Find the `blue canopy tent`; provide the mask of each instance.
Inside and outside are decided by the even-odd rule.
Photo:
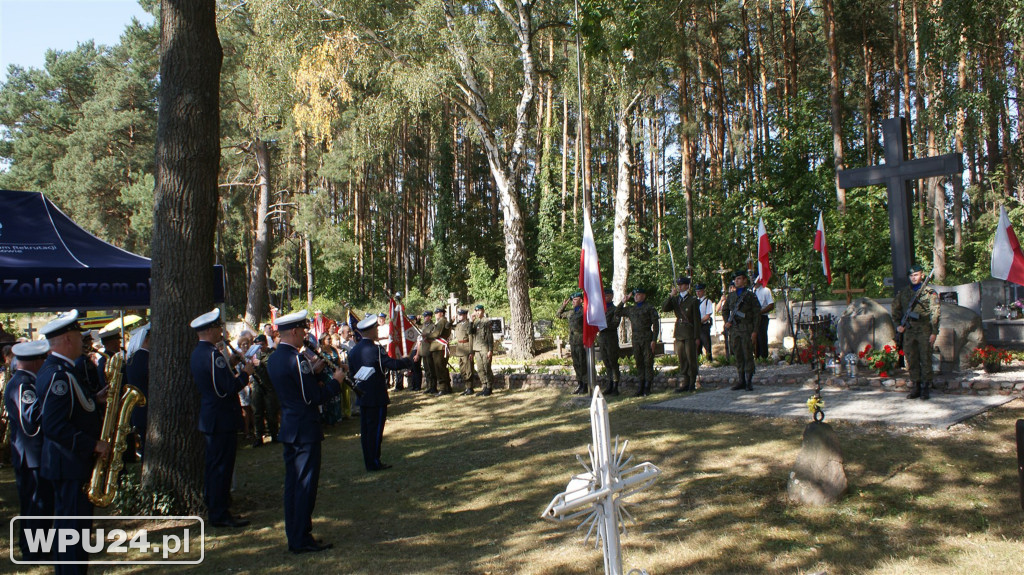
[[[73,222],[40,192],[0,190],[0,312],[45,311],[146,308],[150,306],[150,280],[151,260],[116,247],[90,234]],[[223,267],[214,265],[214,294],[216,302],[224,302],[224,284]]]

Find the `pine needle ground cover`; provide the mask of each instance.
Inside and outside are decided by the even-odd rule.
[[[622,539],[625,571],[641,567],[653,574],[813,573],[862,574],[1024,573],[1023,514],[1019,504],[1013,424],[1024,415],[1024,401],[1017,400],[943,432],[833,424],[842,440],[851,492],[837,505],[824,508],[801,508],[785,501],[785,482],[798,453],[804,422],[641,409],[642,399],[616,397],[610,403],[612,432],[627,440],[635,462],[652,461],[664,471],[658,483],[632,498],[630,510],[638,519]],[[430,398],[408,392],[396,393],[386,431],[383,458],[395,468],[379,473],[364,472],[355,419],[328,429],[313,534],[336,545],[325,553],[296,556],[286,552],[282,512],[283,465],[279,445],[239,449],[234,508],[253,522],[243,530],[209,529],[204,563],[197,566],[94,568],[95,572],[443,574],[603,574],[602,556],[571,525],[547,523],[539,517],[546,505],[581,468],[574,455],[586,456],[591,428],[586,401],[552,390],[504,391],[491,398],[463,397]],[[0,471],[3,516],[17,513],[13,475],[9,468]],[[0,570],[17,570],[5,559]]]

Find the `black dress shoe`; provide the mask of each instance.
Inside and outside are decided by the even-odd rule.
[[[247,526],[251,523],[247,520],[233,517],[229,517],[228,519],[221,521],[212,522],[213,527],[228,527],[237,528]]]
[[[371,472],[375,472],[384,470],[389,469],[393,467],[391,464],[388,464],[382,463],[379,467],[367,468],[367,471]]]
[[[310,553],[321,552],[333,548],[333,544],[329,543],[322,543],[315,542],[299,547],[289,547],[289,551],[295,554]]]

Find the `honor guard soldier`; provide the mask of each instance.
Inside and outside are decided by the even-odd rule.
[[[453,344],[455,349],[454,355],[459,358],[459,366],[460,376],[464,385],[465,389],[462,395],[473,395],[475,392],[473,388],[474,362],[471,335],[472,324],[468,321],[468,310],[459,309],[457,313],[457,320],[452,329]]]
[[[125,371],[125,383],[136,387],[144,396],[148,396],[149,372],[149,334],[151,325],[147,324],[132,333],[126,352],[128,356]],[[148,425],[148,410],[145,404],[134,408],[131,415],[130,421],[137,434],[138,440],[136,452],[140,458],[144,455],[145,438]]]
[[[437,396],[452,394],[451,379],[448,367],[448,348],[447,341],[451,334],[451,323],[445,318],[446,311],[442,308],[435,308],[434,313],[434,339],[430,346],[434,376],[439,389]]]
[[[426,383],[424,391],[425,394],[438,394],[437,380],[434,374],[434,369],[433,360],[430,350],[433,343],[436,338],[435,332],[436,326],[433,320],[433,312],[429,310],[422,313],[423,322],[418,345],[418,354],[422,365],[423,377]]]
[[[308,329],[307,310],[277,317],[275,323],[280,339],[276,350],[267,360],[267,371],[281,405],[281,428],[277,437],[284,444],[283,454],[285,467],[284,504],[286,534],[289,551],[296,554],[321,551],[331,548],[333,544],[317,542],[312,535],[312,513],[316,501],[321,464],[321,444],[324,437],[321,425],[319,407],[341,393],[341,387],[346,375],[345,369],[341,366],[321,384],[316,375],[326,366],[322,359],[312,364],[298,351],[303,345]],[[372,338],[359,344],[378,349]],[[372,317],[364,321],[372,321],[376,326],[376,318]]]
[[[204,434],[206,449],[205,480],[205,503],[208,509],[209,520],[215,527],[242,527],[248,525],[250,521],[232,516],[228,508],[237,447],[237,433],[242,426],[241,408],[238,393],[246,384],[246,378],[236,374],[229,365],[228,360],[216,345],[224,339],[223,325],[219,308],[196,317],[190,325],[195,331],[199,340],[191,356],[191,372],[201,397],[198,430]],[[254,370],[252,364],[246,364],[242,370],[250,376]]]
[[[46,339],[15,344],[11,350],[16,358],[17,368],[5,389],[4,399],[9,425],[11,456],[20,503],[19,516],[53,516],[54,506],[52,485],[40,475],[43,441],[41,432],[40,411],[35,409],[38,398],[36,387],[36,376],[47,357],[50,345]],[[51,522],[43,519],[22,519],[18,521],[19,531],[19,547],[24,561],[45,560],[48,554],[29,550],[25,531],[48,528]]]
[[[618,311],[630,320],[632,332],[632,346],[638,374],[640,378],[639,388],[635,396],[649,396],[653,388],[654,373],[654,350],[660,336],[660,317],[656,308],[646,302],[646,293],[644,289],[638,288],[633,290],[629,298],[618,306]],[[625,304],[630,298],[634,300],[635,304],[627,308]]]
[[[746,270],[738,270],[733,273],[733,282],[737,290],[729,294],[722,312],[725,322],[724,327],[729,331],[732,351],[736,359],[739,381],[731,390],[753,390],[752,382],[755,371],[754,349],[757,339],[762,307],[753,291],[748,287],[749,277]]]
[[[375,472],[390,468],[392,466],[381,461],[381,447],[387,415],[387,407],[390,402],[386,382],[384,376],[385,370],[396,370],[409,369],[417,358],[392,358],[383,350],[371,343],[376,336],[377,324],[370,317],[356,325],[363,337],[348,355],[350,373],[356,387],[360,393],[357,403],[360,407],[360,421],[361,443],[366,471]]]
[[[700,336],[700,326],[699,305],[697,299],[690,291],[690,277],[682,276],[677,279],[676,285],[671,288],[669,297],[665,300],[661,311],[674,312],[676,319],[674,330],[674,344],[679,368],[678,372],[682,380],[675,390],[677,392],[695,391],[696,378],[698,373],[697,348]]]
[[[604,295],[606,322],[606,328],[601,330],[598,335],[598,340],[602,355],[603,363],[608,380],[608,386],[604,392],[605,395],[619,395],[620,374],[619,363],[619,350],[618,329],[621,319],[616,307],[613,302],[614,292],[611,288],[604,288]]]
[[[93,505],[88,498],[84,488],[89,483],[96,458],[110,458],[111,445],[100,438],[103,413],[102,404],[105,398],[98,398],[79,381],[80,374],[75,371],[74,363],[82,354],[82,329],[79,324],[77,310],[72,310],[49,323],[40,330],[50,344],[50,355],[44,362],[36,378],[37,409],[41,409],[41,428],[43,436],[41,474],[43,478],[51,482],[54,492],[54,528],[75,530],[79,533],[92,527]],[[51,558],[56,561],[88,561],[88,555],[80,538],[78,543],[58,549]],[[85,573],[87,565],[59,564],[55,566],[55,573]]]
[[[558,317],[568,320],[569,343],[572,362],[578,386],[572,393],[588,395],[588,383],[586,350],[583,344],[583,328],[584,316],[582,292],[575,292],[571,297],[564,300],[557,313]],[[571,302],[573,306],[571,310],[566,309]]]
[[[490,319],[486,315],[483,305],[477,304],[474,309],[471,333],[473,355],[477,374],[482,384],[481,396],[492,396],[493,373],[491,367],[493,355],[493,346],[494,342]]]
[[[259,334],[254,341],[254,345],[260,346],[260,350],[254,354],[254,373],[251,379],[252,385],[251,403],[253,410],[256,431],[252,447],[262,447],[264,436],[269,433],[272,442],[278,442],[278,422],[280,414],[280,405],[269,374],[267,365],[270,358],[276,349],[269,347],[267,337],[263,334]]]
[[[715,305],[706,296],[705,285],[701,283],[696,283],[694,289],[698,302],[698,307],[701,325],[700,328],[700,343],[698,347],[698,353],[704,355],[707,361],[712,361],[712,350],[711,331],[714,324]]]
[[[907,311],[911,312],[906,326],[897,325],[896,330],[902,335],[904,353],[909,374],[914,386],[907,398],[928,400],[933,382],[932,350],[938,331],[940,319],[940,303],[938,295],[934,289],[923,284],[925,274],[921,265],[912,265],[909,276],[911,284],[901,290],[893,301],[893,317],[896,322],[901,322]]]

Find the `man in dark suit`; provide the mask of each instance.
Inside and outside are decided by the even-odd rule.
[[[33,409],[38,399],[36,391],[36,376],[46,359],[50,347],[46,339],[15,344],[12,349],[16,358],[17,368],[11,380],[7,383],[4,400],[9,417],[11,457],[20,503],[20,516],[42,516],[53,515],[53,488],[49,481],[40,476],[43,436],[40,432],[39,410]],[[53,522],[39,519],[24,519],[19,521],[19,544],[23,560],[44,560],[48,557],[40,551],[32,552],[28,548],[25,531],[46,528]]]
[[[43,437],[41,475],[53,484],[54,494],[54,529],[73,529],[80,533],[92,527],[93,506],[83,489],[90,479],[96,457],[109,458],[111,451],[111,444],[100,439],[105,393],[99,396],[95,395],[81,383],[81,373],[75,370],[75,360],[82,355],[82,329],[78,322],[78,310],[72,310],[47,324],[39,331],[49,341],[51,352],[36,377],[37,406],[41,411],[41,428]],[[54,561],[88,561],[88,555],[80,539],[76,545],[65,547],[63,552],[57,551],[53,556]],[[86,573],[87,564],[59,564],[55,566],[55,573]]]
[[[267,358],[267,371],[279,401],[281,413],[281,426],[277,437],[284,447],[283,453],[285,466],[284,504],[286,533],[289,550],[293,553],[319,552],[331,548],[333,544],[317,542],[312,535],[312,514],[316,500],[321,463],[321,443],[324,438],[319,407],[341,393],[341,383],[347,374],[342,367],[334,371],[333,377],[320,383],[316,375],[326,366],[319,358],[312,365],[300,352],[309,327],[306,310],[278,317],[275,323],[280,339],[276,351]]]
[[[365,467],[369,471],[374,472],[392,467],[381,461],[381,447],[387,414],[387,407],[390,403],[385,376],[385,370],[396,370],[409,369],[418,358],[418,354],[410,358],[390,358],[384,350],[373,344],[376,335],[377,327],[375,319],[371,317],[360,322],[357,327],[363,338],[350,352],[348,358],[350,372],[357,388],[362,393],[356,401],[360,408],[361,430],[361,440]]]
[[[250,523],[246,520],[234,517],[228,509],[237,445],[237,433],[242,424],[241,411],[238,393],[246,384],[246,378],[232,371],[227,358],[217,348],[216,344],[225,338],[219,308],[195,318],[190,325],[196,332],[199,341],[191,356],[191,372],[201,396],[201,400],[198,429],[204,434],[206,446],[205,489],[204,497],[208,512],[209,521],[216,527],[242,527]],[[246,363],[242,372],[250,376],[254,370],[252,364]]]

